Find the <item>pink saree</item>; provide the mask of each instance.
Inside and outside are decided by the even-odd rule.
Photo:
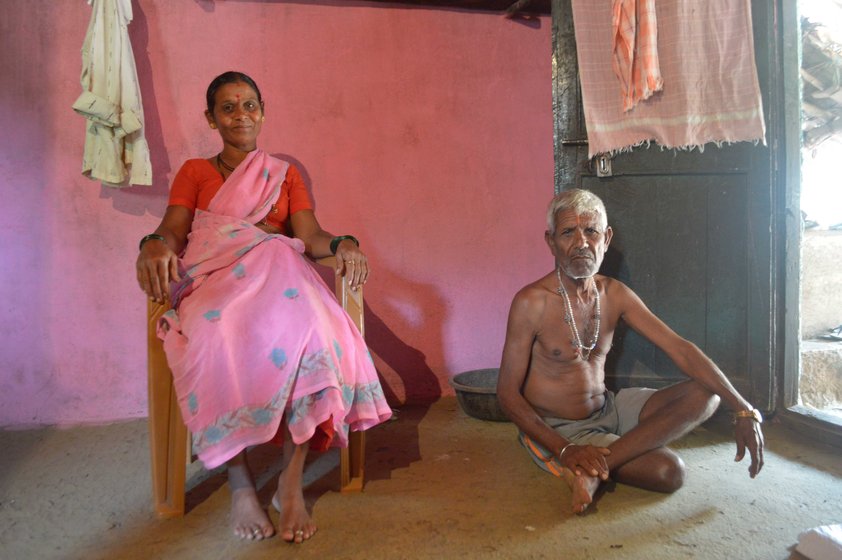
[[[194,451],[209,469],[228,461],[246,447],[273,440],[285,415],[294,443],[310,440],[319,424],[331,419],[335,432],[332,445],[347,446],[348,430],[363,430],[386,420],[391,414],[364,341],[331,292],[303,256],[304,246],[300,240],[264,232],[254,225],[263,218],[278,195],[288,164],[256,149],[241,163],[219,190],[205,212],[197,209],[182,262],[185,276],[175,291],[173,308],[162,319],[157,332],[163,340],[183,417],[192,434]]]

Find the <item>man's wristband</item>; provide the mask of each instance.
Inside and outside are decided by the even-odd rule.
[[[148,241],[154,239],[159,240],[166,244],[166,240],[165,237],[159,234],[153,234],[149,234],[143,237],[140,241],[139,246],[139,250],[142,250],[143,245]]]
[[[756,409],[750,409],[752,410],[738,411],[734,413],[734,423],[736,423],[738,419],[743,418],[748,418],[752,419],[755,423],[762,424],[763,420],[761,413]]]
[[[344,240],[350,240],[356,244],[359,248],[359,242],[354,236],[350,235],[343,235],[341,236],[333,237],[331,241],[329,246],[331,254],[335,255],[339,244]]]

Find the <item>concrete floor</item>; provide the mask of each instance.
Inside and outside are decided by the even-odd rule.
[[[181,519],[157,520],[151,510],[145,421],[64,430],[0,431],[0,559],[245,559],[284,558],[355,559],[490,558],[495,559],[680,558],[762,560],[799,558],[792,550],[802,529],[842,521],[842,463],[839,450],[812,444],[775,422],[767,422],[767,466],[757,479],[750,480],[745,465],[733,463],[734,448],[725,422],[717,421],[698,429],[673,446],[689,466],[687,485],[674,495],[660,495],[619,485],[606,491],[588,516],[569,515],[569,492],[561,482],[535,468],[517,444],[513,424],[484,422],[464,416],[453,398],[444,398],[428,408],[404,408],[397,419],[368,433],[366,488],[360,495],[338,494],[338,460],[335,451],[316,458],[309,467],[307,495],[320,530],[311,541],[298,547],[274,538],[258,543],[243,543],[231,537],[227,522],[228,493],[223,472],[206,473],[194,463],[190,472],[189,512]],[[278,467],[274,450],[260,448],[253,453],[253,462],[268,471],[261,479],[261,496],[268,504]]]

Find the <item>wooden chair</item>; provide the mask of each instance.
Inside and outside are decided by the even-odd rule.
[[[148,378],[149,434],[154,503],[156,514],[160,517],[183,516],[185,507],[185,478],[187,464],[192,461],[191,448],[187,429],[182,419],[175,392],[171,371],[168,366],[162,342],[157,336],[156,331],[158,320],[170,307],[148,301]],[[364,479],[364,462],[365,440],[364,432],[349,432],[349,447],[340,449],[340,491],[344,493],[362,491]],[[335,290],[337,299],[364,336],[363,304],[362,290],[351,291],[347,279],[337,276]],[[320,265],[332,267],[336,264],[334,256],[317,260]]]

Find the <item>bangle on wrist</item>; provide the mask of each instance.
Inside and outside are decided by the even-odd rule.
[[[559,462],[561,462],[563,457],[563,454],[567,449],[575,444],[571,442],[565,445],[558,454]]]
[[[140,241],[139,246],[139,250],[142,250],[142,248],[147,241],[154,239],[159,240],[166,245],[166,241],[165,237],[159,234],[152,233],[154,234],[149,234],[143,237]]]
[[[738,411],[734,413],[734,419],[733,421],[736,425],[737,420],[741,418],[748,418],[759,424],[763,423],[763,419],[761,414],[758,410],[753,408],[754,409],[748,410]]]
[[[350,235],[343,235],[341,236],[333,237],[331,241],[329,246],[331,254],[335,255],[339,244],[344,240],[349,240],[355,243],[359,248],[359,242],[354,236]]]

